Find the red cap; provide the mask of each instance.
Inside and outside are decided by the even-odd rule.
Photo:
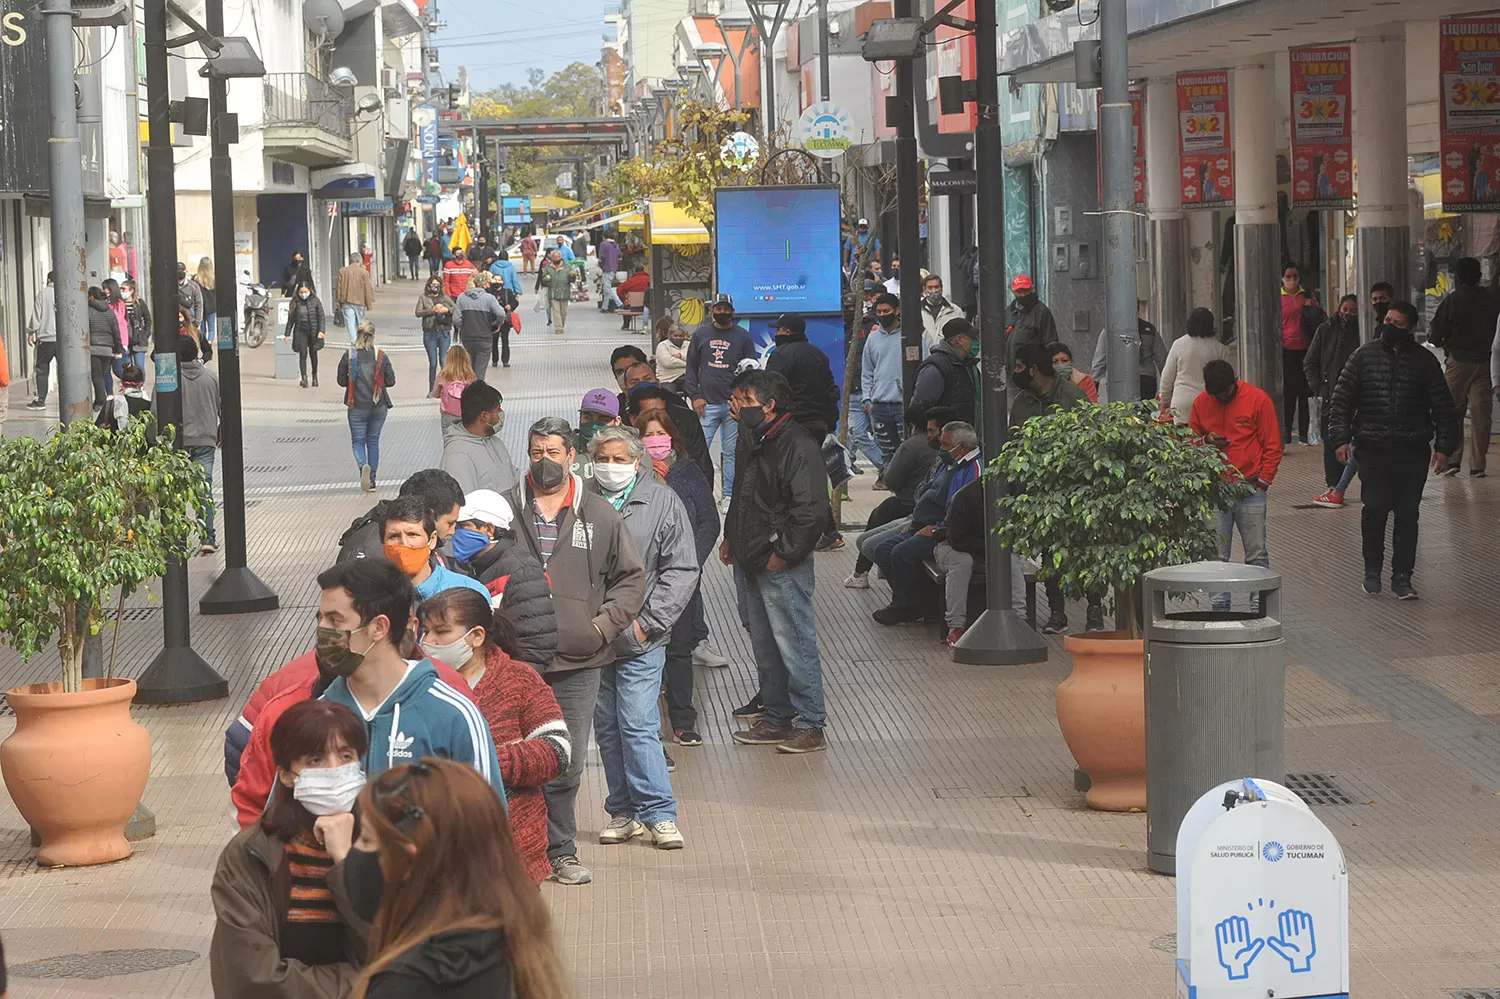
[[[1012,291],[1016,293],[1034,290],[1034,283],[1032,277],[1025,273],[1017,275],[1013,280],[1012,285]]]

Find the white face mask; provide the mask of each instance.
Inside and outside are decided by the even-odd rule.
[[[474,629],[471,629],[454,642],[442,645],[424,641],[420,643],[420,647],[427,656],[457,669],[467,664],[474,654],[474,648],[465,641]]]
[[[313,815],[319,816],[350,812],[366,782],[361,763],[356,761],[338,767],[328,768],[306,768],[297,774],[293,790],[294,799],[299,802]]]
[[[635,479],[637,472],[636,464],[594,463],[594,474],[601,487],[608,492],[618,492],[626,488]]]
[[[310,298],[310,292],[306,291],[302,291],[298,293],[300,299],[304,299]]]

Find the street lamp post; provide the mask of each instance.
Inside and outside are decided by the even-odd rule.
[[[766,86],[766,103],[763,121],[763,136],[768,150],[771,138],[775,135],[778,118],[775,97],[775,67],[774,44],[791,0],[745,0],[752,14],[762,43],[762,55],[761,60]]]

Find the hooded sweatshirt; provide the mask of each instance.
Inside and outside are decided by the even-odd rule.
[[[182,417],[182,443],[184,447],[204,446],[213,447],[218,443],[221,407],[219,382],[216,374],[205,367],[201,360],[180,362]]]
[[[493,295],[484,289],[475,287],[461,292],[456,298],[453,315],[454,326],[460,339],[490,341],[494,329],[508,318]]]
[[[899,328],[888,330],[878,324],[866,338],[862,354],[862,396],[866,402],[899,403],[903,401],[902,367],[902,336]]]
[[[512,969],[503,933],[498,930],[471,929],[437,934],[398,956],[385,968],[372,978],[366,995],[367,999],[497,999],[516,996]]]
[[[485,718],[471,699],[440,679],[432,659],[411,663],[405,677],[372,715],[366,712],[349,689],[347,678],[336,678],[320,698],[348,707],[365,722],[370,745],[362,762],[369,780],[394,766],[416,762],[424,757],[433,756],[471,765],[489,782],[504,803],[505,795],[496,752]]]
[[[512,458],[498,433],[484,437],[473,434],[461,424],[452,424],[445,430],[441,468],[456,478],[466,494],[478,489],[489,489],[503,494],[516,486],[519,480]]]

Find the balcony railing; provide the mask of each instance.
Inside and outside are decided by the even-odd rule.
[[[346,139],[352,137],[350,121],[355,112],[353,102],[318,77],[305,73],[271,73],[264,78],[264,122],[265,126],[298,125],[316,127]]]

